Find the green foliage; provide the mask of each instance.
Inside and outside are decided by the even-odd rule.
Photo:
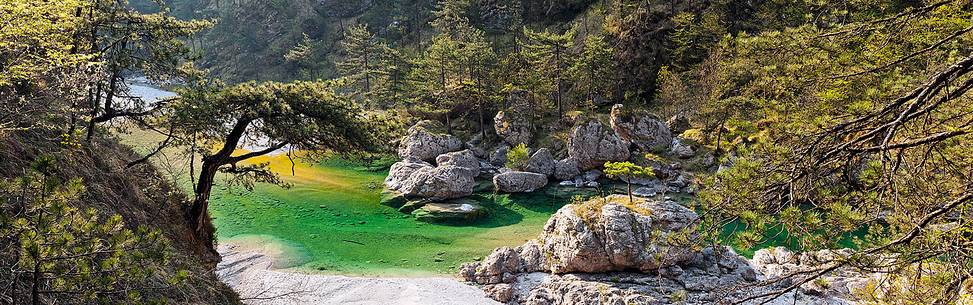
[[[574,39],[575,33],[573,29],[560,34],[548,31],[536,32],[525,26],[523,30],[524,40],[522,46],[522,55],[529,65],[528,69],[534,72],[526,74],[531,79],[530,83],[542,85],[533,89],[534,93],[540,96],[551,96],[557,112],[557,116],[561,117],[563,113],[564,103],[562,99],[566,66],[572,59],[573,54],[569,52],[570,45]]]
[[[727,150],[723,169],[703,179],[703,189],[699,194],[700,213],[711,232],[722,231],[725,225],[736,224],[743,228],[729,235],[708,234],[715,240],[753,248],[777,237],[802,251],[841,247],[853,240],[861,256],[878,255],[895,258],[883,263],[904,273],[915,266],[942,266],[946,269],[967,270],[971,260],[964,253],[970,253],[970,238],[955,233],[970,230],[969,223],[957,219],[970,211],[973,195],[969,179],[973,116],[969,86],[973,72],[973,25],[968,5],[955,2],[929,3],[919,7],[894,7],[883,1],[866,1],[852,10],[831,10],[827,4],[821,14],[846,21],[839,23],[805,23],[802,16],[781,20],[784,29],[723,39],[700,65],[688,71],[667,76],[673,85],[659,95],[690,105],[693,120],[701,123],[700,135],[706,143]],[[903,300],[955,300],[949,281],[941,282],[918,272],[907,285],[893,285]],[[868,260],[840,262],[857,267],[870,266]],[[798,5],[782,11],[805,9]]]
[[[614,52],[603,37],[591,35],[585,39],[580,53],[571,64],[569,71],[570,80],[574,87],[574,94],[577,100],[586,101],[589,109],[594,107],[593,100],[597,97],[609,99],[616,85],[614,74]]]
[[[631,185],[633,179],[644,178],[651,178],[655,176],[651,167],[645,167],[639,166],[627,161],[617,162],[608,161],[604,165],[604,172],[606,176],[613,178],[619,178],[626,182],[627,186],[627,191],[630,201],[633,201],[632,196],[632,189]]]
[[[307,34],[303,34],[303,38],[300,43],[286,53],[284,55],[284,60],[289,63],[296,65],[301,72],[307,78],[312,79],[315,77],[313,60],[314,56],[314,43]]]
[[[61,181],[50,174],[56,170],[53,158],[47,157],[35,162],[33,170],[18,178],[0,181],[0,241],[0,276],[13,281],[0,292],[0,298],[17,304],[92,303],[111,303],[124,302],[133,303],[152,302],[156,291],[173,289],[186,279],[186,272],[169,273],[164,267],[168,264],[169,245],[159,232],[141,227],[135,231],[126,229],[120,216],[102,217],[93,209],[82,210],[75,207],[85,190],[81,179]]]
[[[16,82],[35,79],[40,74],[75,67],[88,59],[87,55],[72,51],[74,44],[74,33],[84,27],[85,19],[75,15],[77,10],[87,9],[90,5],[84,1],[39,2],[24,0],[12,0],[0,2],[0,20],[4,25],[0,30],[0,87],[10,86]]]
[[[521,143],[516,146],[512,148],[508,151],[507,156],[506,167],[516,170],[522,170],[526,168],[529,158],[529,150],[526,144]]]
[[[381,89],[390,85],[388,80],[391,72],[399,62],[392,58],[393,54],[391,49],[384,43],[378,40],[375,35],[368,31],[365,25],[358,24],[350,27],[341,43],[341,48],[345,55],[337,64],[339,74],[350,82],[351,91],[354,95],[367,104],[372,104],[378,98],[377,93],[381,91],[385,93],[387,89]],[[392,105],[396,101],[381,101],[383,105]]]

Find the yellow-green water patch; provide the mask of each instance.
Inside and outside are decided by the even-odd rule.
[[[538,235],[550,215],[568,201],[569,195],[550,189],[527,194],[499,195],[479,193],[471,197],[487,209],[487,216],[473,222],[461,224],[432,224],[417,221],[411,216],[379,204],[381,188],[386,173],[382,171],[368,171],[352,163],[336,160],[326,161],[313,166],[297,165],[294,176],[290,176],[290,164],[283,155],[263,159],[279,172],[285,172],[284,180],[294,186],[288,189],[270,185],[257,184],[252,192],[216,190],[211,201],[211,210],[219,240],[229,240],[240,236],[265,235],[297,245],[307,254],[307,261],[298,268],[320,272],[352,275],[395,276],[454,274],[461,263],[480,259],[497,247],[518,245]]]

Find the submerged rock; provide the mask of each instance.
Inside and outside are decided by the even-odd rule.
[[[596,120],[591,120],[576,127],[573,131],[568,142],[568,155],[577,160],[579,169],[584,170],[588,170],[602,166],[607,161],[623,161],[628,160],[630,153],[628,149],[629,143],[621,138],[610,128]]]
[[[406,159],[412,158],[428,162],[434,161],[436,157],[442,154],[462,149],[463,145],[462,141],[458,138],[452,135],[441,133],[437,133],[436,130],[442,128],[441,123],[434,121],[427,120],[419,122],[408,130],[407,134],[400,142],[398,150],[399,158]]]
[[[412,213],[415,218],[420,221],[436,223],[441,222],[467,221],[474,220],[486,214],[484,208],[475,201],[466,199],[461,199],[442,202],[438,202],[428,203]]]
[[[548,183],[547,176],[542,174],[527,172],[511,171],[501,173],[493,177],[493,181],[496,191],[511,193],[530,192],[542,188]]]

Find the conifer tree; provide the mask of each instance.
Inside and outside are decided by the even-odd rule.
[[[548,31],[536,32],[526,27],[523,30],[525,38],[523,49],[533,68],[538,74],[537,76],[549,79],[548,86],[545,86],[546,91],[552,92],[557,111],[557,118],[563,117],[563,83],[564,71],[567,63],[570,62],[570,55],[569,48],[574,38],[575,30],[569,30],[562,34],[559,34]]]
[[[183,62],[191,57],[192,51],[187,45],[187,38],[212,25],[209,21],[181,20],[168,14],[168,10],[164,8],[157,13],[142,13],[131,8],[126,0],[95,0],[76,12],[76,16],[87,16],[84,26],[76,35],[77,52],[91,56],[98,64],[97,77],[88,86],[86,109],[90,111],[88,115],[87,138],[91,140],[96,124],[108,122],[116,118],[137,118],[146,116],[163,105],[159,103],[150,106],[146,101],[128,98],[126,87],[132,76],[140,75],[155,81],[172,81],[181,78],[179,71]],[[124,98],[129,101],[125,103],[117,102],[118,98]]]
[[[369,31],[365,25],[359,24],[349,27],[347,33],[341,43],[341,47],[345,55],[337,64],[339,74],[350,81],[353,94],[363,100],[371,100],[376,89],[382,85],[381,81],[388,73],[388,66],[382,62],[389,54],[389,47],[378,40],[374,34]]]
[[[576,90],[575,95],[580,97],[590,103],[598,96],[609,98],[612,89],[614,85],[613,76],[614,71],[613,54],[613,50],[602,37],[596,36],[588,36],[585,40],[581,52],[571,66],[569,73],[571,80]]]
[[[301,41],[293,48],[287,52],[284,56],[285,61],[293,64],[304,74],[305,78],[311,79],[315,78],[313,56],[314,58],[314,43],[305,32]]]
[[[46,156],[36,161],[26,174],[18,178],[0,180],[0,278],[4,279],[3,287],[0,291],[0,301],[9,304],[48,304],[131,303],[150,302],[150,292],[168,290],[186,279],[186,273],[169,274],[161,267],[167,264],[169,246],[159,231],[143,228],[133,231],[125,228],[121,216],[102,217],[93,209],[82,210],[75,207],[85,190],[81,179],[60,180],[52,174],[56,171],[54,157]]]

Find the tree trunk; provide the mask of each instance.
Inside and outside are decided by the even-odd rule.
[[[89,142],[92,140],[94,134],[95,122],[96,118],[101,107],[101,102],[102,84],[103,83],[99,82],[96,87],[95,93],[92,100],[90,115],[87,126],[87,130],[86,141]]]
[[[634,202],[633,197],[631,186],[631,178],[630,176],[627,180],[626,178],[627,186],[627,190],[630,201],[630,203],[632,203]]]
[[[370,70],[368,58],[369,58],[369,52],[368,45],[371,41],[366,40],[363,49],[364,54],[363,59],[364,68],[363,70],[365,86],[365,93],[367,97],[370,93]]]
[[[200,171],[200,175],[194,188],[195,192],[195,197],[189,208],[186,212],[186,217],[190,225],[193,226],[195,232],[202,241],[208,241],[209,250],[215,252],[212,245],[213,238],[212,234],[213,232],[206,227],[208,204],[212,188],[215,182],[215,177],[218,172],[220,167],[232,162],[231,158],[232,154],[249,125],[253,119],[242,118],[237,121],[225,138],[223,146],[219,151],[212,155],[204,157]]]
[[[558,111],[558,117],[559,119],[563,117],[563,113],[561,93],[562,89],[561,84],[560,70],[561,66],[561,50],[559,45],[555,47],[556,63],[555,73],[556,89],[556,100]]]
[[[208,202],[215,179],[216,174],[221,165],[209,158],[204,158],[203,164],[201,170],[197,183],[197,188],[196,193],[188,214],[192,225],[197,233],[203,233],[204,221],[208,207]]]

